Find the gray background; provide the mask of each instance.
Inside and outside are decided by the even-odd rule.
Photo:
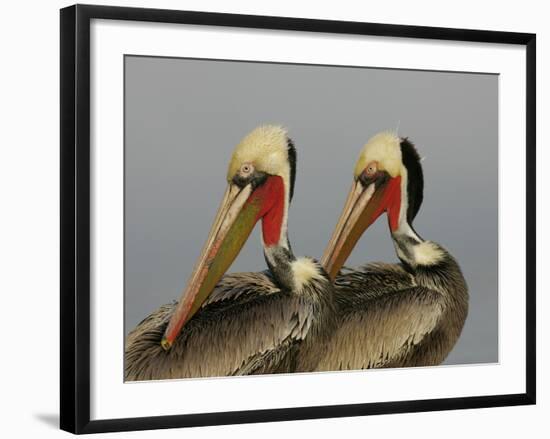
[[[424,158],[425,199],[414,225],[421,237],[442,243],[459,261],[470,288],[470,310],[462,335],[445,364],[498,362],[497,217],[498,79],[497,75],[196,60],[129,56],[125,57],[125,328],[127,332],[160,305],[178,299],[204,242],[224,190],[227,165],[233,148],[245,134],[261,123],[276,123],[286,126],[298,149],[298,165],[295,195],[289,216],[289,235],[296,255],[320,257],[342,208],[351,183],[353,167],[363,144],[378,131],[399,128],[399,135],[411,138]],[[371,261],[397,261],[385,219],[379,219],[363,236],[346,264],[352,266]],[[265,269],[258,226],[229,271],[259,271]]]

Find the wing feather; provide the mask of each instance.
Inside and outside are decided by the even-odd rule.
[[[319,364],[318,370],[349,370],[381,367],[393,364],[398,364],[400,359],[404,358],[436,328],[445,308],[444,297],[438,292],[422,287],[410,287],[390,293],[380,294],[376,299],[371,300],[354,310],[348,307],[341,317],[341,323],[330,340],[326,355]]]
[[[276,287],[269,275],[262,273],[240,273],[225,276],[199,312],[187,323],[170,351],[164,352],[160,346],[160,341],[176,304],[164,305],[144,320],[128,335],[125,356],[125,380],[141,380],[223,376],[275,372],[279,372],[293,348],[304,338],[311,323],[314,304],[306,297],[302,297],[283,291]]]

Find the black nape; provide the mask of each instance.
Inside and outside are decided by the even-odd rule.
[[[421,206],[423,199],[423,188],[424,184],[423,173],[420,161],[420,157],[414,145],[407,138],[403,138],[400,143],[402,155],[402,160],[404,165],[407,170],[408,180],[407,186],[408,198],[407,220],[410,226],[411,225]]]
[[[289,138],[287,139],[288,157],[290,168],[290,185],[289,192],[290,202],[292,199],[294,190],[296,174],[296,169],[297,155],[295,147],[293,141]]]

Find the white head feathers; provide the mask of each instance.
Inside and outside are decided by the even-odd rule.
[[[243,163],[252,163],[257,170],[273,175],[278,175],[284,178],[288,183],[288,175],[289,171],[288,160],[288,138],[286,129],[280,126],[272,125],[264,125],[256,128],[243,138],[233,152],[228,169],[227,180],[231,180]]]
[[[391,177],[395,177],[401,175],[403,166],[402,161],[402,156],[400,144],[402,139],[392,132],[387,131],[374,135],[365,145],[361,151],[355,169],[355,176],[359,176],[370,162],[374,161],[378,163],[378,169],[387,171]]]

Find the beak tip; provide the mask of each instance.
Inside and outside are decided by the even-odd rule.
[[[170,341],[165,337],[163,337],[160,344],[161,344],[162,349],[165,351],[169,351],[172,345],[172,342]]]

